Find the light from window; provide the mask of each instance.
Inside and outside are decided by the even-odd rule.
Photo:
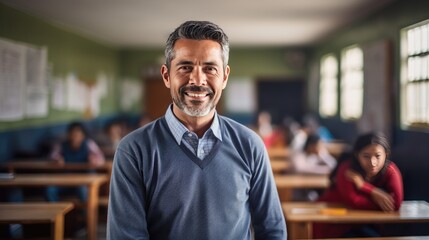
[[[362,115],[363,99],[363,53],[360,47],[356,46],[351,46],[342,51],[341,70],[341,101],[340,107],[341,117],[348,120],[357,119]]]
[[[337,80],[338,72],[338,62],[336,58],[333,54],[329,54],[322,57],[320,71],[320,75],[321,79],[319,89],[320,87],[319,104],[319,112],[322,117],[328,117],[335,116],[337,113],[338,91],[337,87],[338,79]]]
[[[425,21],[406,28],[401,30],[401,50],[402,54],[401,69],[401,122],[403,126],[422,127],[429,128],[429,20]]]

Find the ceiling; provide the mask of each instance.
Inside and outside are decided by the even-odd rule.
[[[0,0],[7,5],[32,15],[45,19],[53,24],[101,43],[120,48],[130,48],[159,47],[163,46],[169,33],[182,22],[188,20],[207,20],[212,21],[222,27],[229,37],[232,46],[304,46],[316,43],[334,31],[379,10],[395,0],[264,0],[260,1],[252,0],[222,0],[212,1],[202,0],[198,1],[192,0],[60,0]]]

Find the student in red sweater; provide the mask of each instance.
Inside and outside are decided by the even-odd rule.
[[[400,207],[403,200],[403,186],[401,173],[396,165],[389,160],[390,148],[387,138],[381,134],[377,133],[369,133],[359,137],[355,143],[352,157],[339,164],[336,170],[333,171],[331,177],[331,187],[320,197],[318,201],[325,202],[331,202],[344,204],[348,207],[358,209],[373,210],[377,210],[389,212],[397,211]],[[379,235],[375,227],[368,225],[326,224],[314,224],[313,232],[314,238],[351,237],[357,237],[374,236]]]

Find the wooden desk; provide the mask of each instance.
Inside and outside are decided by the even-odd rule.
[[[0,203],[0,223],[11,223],[9,224],[17,223],[21,224],[36,223],[50,223],[52,235],[54,240],[62,240],[64,237],[64,215],[74,208],[72,203],[57,203],[21,203],[17,204],[11,203]]]
[[[289,170],[291,166],[290,162],[284,159],[275,159],[277,160],[272,160],[270,161],[271,167],[273,171],[274,174],[279,174],[284,173]]]
[[[327,239],[323,239],[326,240],[363,240],[428,240],[429,238],[429,236],[405,236],[403,237],[380,237],[362,238],[345,238]]]
[[[82,171],[93,170],[99,172],[104,172],[109,176],[108,180],[103,188],[102,195],[99,202],[101,206],[107,207],[108,203],[108,198],[109,186],[110,178],[112,170],[113,160],[108,160],[103,164],[99,166],[94,166],[88,163],[66,163],[62,165],[57,164],[51,161],[44,159],[35,159],[31,160],[14,160],[5,164],[1,165],[0,167],[4,169],[11,173],[24,170],[37,171],[37,173],[43,173],[47,172],[52,173],[61,173],[69,171]]]
[[[98,196],[100,185],[108,181],[108,177],[106,175],[96,174],[25,174],[16,174],[14,179],[0,181],[0,187],[35,187],[58,186],[71,186],[69,187],[86,185],[88,188],[88,199],[86,204],[87,212],[87,223],[88,239],[95,240],[97,232],[96,231],[98,216],[98,204],[99,196]]]
[[[290,150],[286,147],[277,147],[273,148],[267,148],[268,154],[270,158],[280,158],[285,159],[289,158],[290,154]]]
[[[329,187],[330,183],[328,175],[314,175],[292,174],[286,174],[282,175],[275,175],[274,177],[279,195],[281,201],[283,202],[292,201],[292,191],[295,189],[325,189]]]
[[[31,161],[27,160],[23,161],[19,160],[17,161],[12,161],[7,163],[3,165],[3,168],[7,168],[9,172],[15,172],[18,170],[27,170],[48,171],[57,172],[61,171],[76,170],[97,170],[106,172],[111,174],[112,165],[112,161],[107,161],[102,165],[98,166],[94,166],[88,163],[66,163],[62,165],[54,163],[54,162],[46,160],[37,160]]]
[[[323,223],[333,223],[337,224],[346,223],[404,223],[425,222],[429,222],[429,204],[424,201],[404,201],[399,212],[388,213],[380,211],[358,210],[348,208],[346,213],[342,215],[335,215],[321,214],[319,210],[334,207],[344,207],[344,206],[326,203],[304,202],[287,202],[282,204],[283,212],[284,212],[287,223],[289,239],[312,239],[312,224],[316,222]]]

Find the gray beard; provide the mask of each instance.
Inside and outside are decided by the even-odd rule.
[[[186,114],[193,117],[202,117],[208,115],[213,108],[214,110],[215,105],[212,103],[211,103],[206,107],[202,109],[197,107],[190,107],[183,103],[184,102],[174,98],[173,97],[173,101],[179,109],[180,109]]]

